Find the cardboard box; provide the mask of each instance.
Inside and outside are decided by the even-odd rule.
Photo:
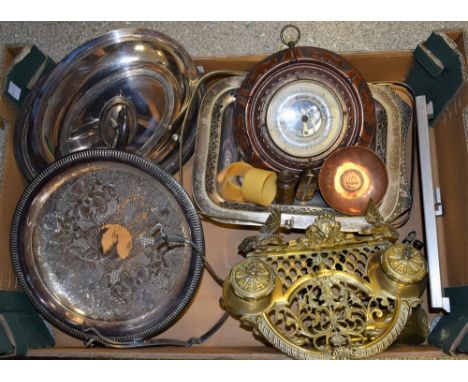
[[[468,187],[466,174],[468,173],[467,144],[466,136],[468,107],[468,84],[465,83],[454,99],[450,102],[430,132],[435,183],[441,190],[445,214],[437,219],[443,287],[468,284],[467,228],[468,204],[466,198]],[[54,358],[124,358],[187,359],[286,359],[285,355],[255,339],[251,332],[241,328],[239,321],[229,318],[225,325],[203,345],[186,348],[153,348],[120,350],[103,348],[84,348],[81,342],[55,329],[56,348],[34,350],[29,353],[29,357]],[[15,206],[26,184],[21,175],[14,158],[12,141],[14,121],[18,108],[1,96],[0,103],[0,115],[8,122],[8,133],[4,166],[4,175],[0,191],[0,289],[17,289],[18,285],[11,267],[9,248],[9,229]],[[191,304],[181,318],[159,337],[182,339],[201,335],[216,322],[223,312],[218,304],[222,289],[204,272],[201,284]],[[403,82],[413,63],[412,51],[382,51],[378,52],[356,52],[343,54],[363,75],[368,82],[378,81]],[[203,221],[207,251],[206,255],[218,275],[227,275],[232,266],[241,259],[237,254],[237,246],[244,237],[254,234],[252,229],[244,229]],[[204,67],[205,72],[220,69],[248,70],[267,55],[197,58],[196,63]],[[415,346],[395,345],[375,358],[390,358],[431,359],[448,357],[438,348],[427,345]],[[419,182],[415,181],[414,194],[415,203],[410,219],[400,231],[401,239],[410,231],[417,230],[419,237],[423,237],[423,220]],[[449,34],[466,56],[466,36],[458,31]],[[14,49],[6,49],[3,73],[18,52]],[[192,159],[186,166],[184,183],[190,190]],[[423,306],[428,310],[426,292]]]

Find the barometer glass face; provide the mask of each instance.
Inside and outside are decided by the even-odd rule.
[[[342,133],[345,119],[343,108],[336,94],[323,84],[309,80],[299,80],[288,84],[278,90],[273,96],[267,108],[266,124],[270,136],[274,144],[281,150],[290,155],[304,158],[319,155],[334,145]]]

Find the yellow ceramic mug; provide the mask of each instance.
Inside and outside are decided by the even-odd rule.
[[[254,203],[259,205],[266,206],[270,205],[276,197],[276,182],[277,176],[275,172],[254,168],[252,169],[248,170],[243,179],[242,194],[245,201]]]
[[[240,202],[244,202],[244,199],[242,195],[241,186],[236,183],[234,179],[236,177],[244,177],[249,170],[252,169],[252,166],[244,162],[235,162],[230,165],[224,169],[217,175],[217,179],[219,186],[219,191],[222,196],[226,199],[231,201]]]
[[[222,196],[228,200],[238,202],[249,202],[265,206],[270,205],[273,201],[276,195],[276,174],[273,172],[255,168],[248,164],[243,162],[234,162],[218,174],[217,179],[219,186],[219,190]],[[242,187],[234,182],[234,177],[243,177],[243,182]]]

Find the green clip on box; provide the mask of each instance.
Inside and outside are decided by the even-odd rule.
[[[21,106],[27,95],[34,85],[42,76],[46,74],[55,66],[55,62],[34,45],[23,48],[20,54],[16,57],[7,74],[4,93],[12,102],[19,106]]]
[[[23,292],[15,291],[0,291],[0,358],[24,356],[32,349],[51,347],[55,345],[53,336],[49,329],[32,305]]]

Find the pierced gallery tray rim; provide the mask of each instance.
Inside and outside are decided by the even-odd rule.
[[[262,225],[267,218],[272,207],[265,208],[251,204],[227,202],[219,193],[216,186],[216,176],[219,166],[221,151],[225,151],[224,143],[232,138],[223,140],[222,127],[232,130],[232,126],[223,123],[223,118],[228,108],[234,104],[236,97],[236,92],[245,76],[235,76],[223,79],[212,85],[208,90],[202,102],[199,113],[194,166],[192,187],[194,200],[199,212],[206,217],[218,222],[236,225],[257,226]],[[357,231],[369,225],[363,217],[345,216],[329,207],[292,205],[294,206],[280,206],[282,213],[282,225],[294,229],[304,229],[313,224],[316,218],[320,213],[325,212],[335,215],[345,231]],[[393,138],[406,142],[407,126],[398,125],[401,129],[400,135],[393,133]],[[407,186],[406,173],[394,170],[394,178],[398,175],[398,182]],[[406,156],[400,157],[393,155],[393,162],[397,162],[400,168]],[[394,191],[388,204],[397,203],[399,197]],[[238,154],[234,154],[230,157],[239,158]],[[405,121],[409,124],[412,117]],[[231,159],[232,163],[236,159]]]

